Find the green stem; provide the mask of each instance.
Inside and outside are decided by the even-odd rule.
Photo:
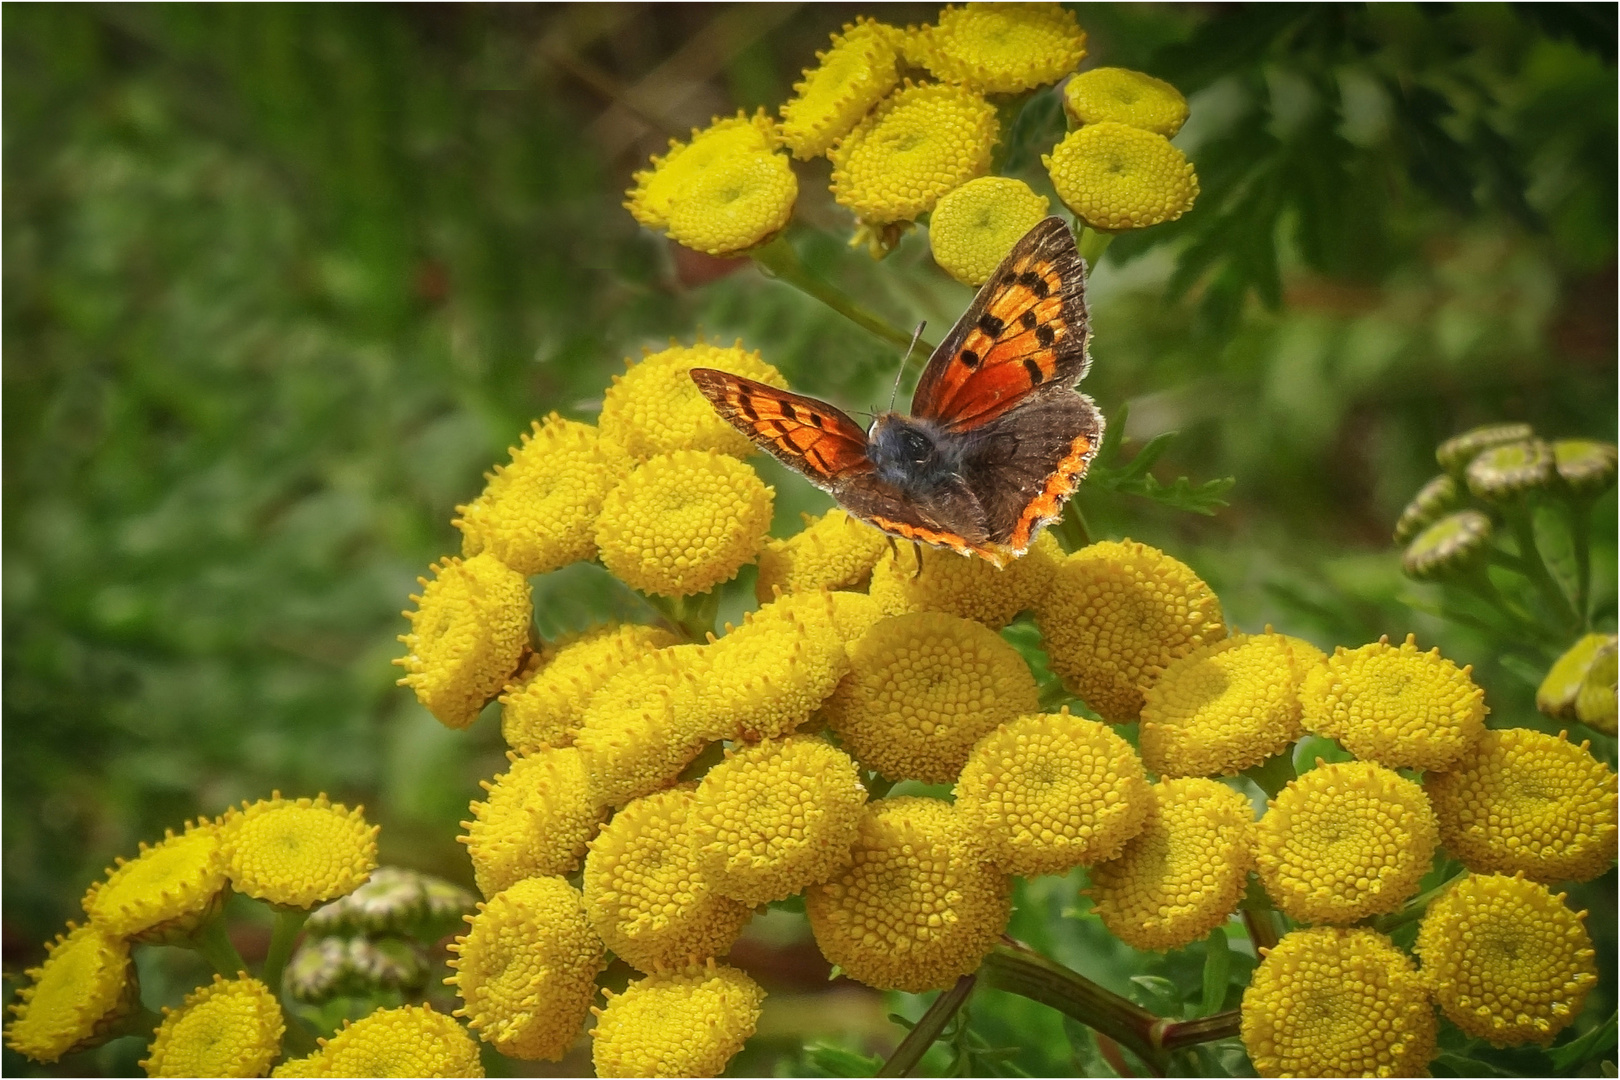
[[[1261,955],[1261,951],[1274,948],[1279,940],[1274,912],[1270,909],[1247,907],[1242,910],[1245,926],[1255,950],[1257,959]]]
[[[1092,542],[1089,527],[1077,503],[1071,498],[1064,506],[1062,517],[1053,528],[1060,542],[1067,552],[1071,553],[1087,546]]]
[[[216,972],[229,979],[249,970],[229,938],[223,916],[217,916],[206,921],[200,929],[187,944],[203,955]]]
[[[1518,632],[1507,636],[1524,637],[1528,635],[1531,640],[1539,642],[1545,638],[1548,628],[1542,621],[1520,604],[1504,595],[1491,580],[1483,567],[1477,567],[1472,571],[1451,580],[1460,588],[1472,594],[1508,618],[1510,622],[1519,626]],[[1517,572],[1529,576],[1523,568],[1515,568]]]
[[[667,597],[654,594],[642,594],[648,603],[663,616],[666,622],[691,642],[703,643],[714,630],[714,621],[718,612],[719,598],[717,589],[712,589],[708,592],[687,597]]]
[[[1088,226],[1081,225],[1078,244],[1080,254],[1090,268],[1094,269],[1100,259],[1111,243],[1114,237],[1114,233],[1100,232],[1092,229]]]
[[[308,910],[279,910],[275,916],[271,941],[263,971],[263,980],[279,1001],[283,973],[299,934],[310,914]]]
[[[1536,542],[1532,512],[1528,504],[1521,503],[1504,509],[1504,515],[1512,528],[1518,549],[1518,555],[1524,566],[1524,573],[1537,586],[1552,609],[1567,625],[1578,625],[1581,620],[1576,614],[1564,589],[1554,578],[1544,562]]]
[[[1577,574],[1576,607],[1582,631],[1591,630],[1590,595],[1591,570],[1590,555],[1590,535],[1588,527],[1592,499],[1571,495],[1565,503],[1566,517]]]
[[[910,1077],[913,1070],[970,996],[977,982],[977,976],[970,974],[961,977],[951,989],[940,994],[922,1017],[875,1075],[879,1077]]]
[[[1184,1021],[1160,1020],[1156,1025],[1152,1036],[1154,1043],[1166,1051],[1175,1051],[1200,1043],[1235,1037],[1240,1034],[1241,1014],[1239,1010],[1228,1010],[1201,1017]]]
[[[749,254],[765,274],[789,284],[822,303],[881,339],[904,349],[911,344],[912,335],[893,326],[858,303],[840,289],[811,272],[785,237],[780,236]],[[924,341],[918,341],[924,356],[932,353],[934,346]]]

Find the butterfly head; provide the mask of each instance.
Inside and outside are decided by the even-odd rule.
[[[941,485],[956,473],[960,465],[959,455],[937,426],[928,421],[890,412],[878,415],[868,431],[868,455],[877,468],[880,477],[904,490],[927,489]]]

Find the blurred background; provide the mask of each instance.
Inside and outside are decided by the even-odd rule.
[[[833,30],[862,13],[902,25],[933,20],[935,5],[8,5],[4,26],[4,960],[9,990],[113,857],[240,799],[328,792],[382,824],[383,861],[472,882],[456,833],[478,782],[504,764],[497,721],[450,733],[394,684],[401,607],[430,561],[460,546],[449,520],[531,420],[552,410],[589,420],[626,356],[698,333],[758,349],[799,389],[859,409],[886,400],[895,350],[753,268],[690,256],[636,225],[620,204],[632,170],[714,114],[779,105]],[[1117,240],[1092,277],[1095,367],[1085,386],[1108,415],[1129,403],[1129,439],[1181,432],[1155,471],[1164,479],[1236,477],[1227,508],[1207,518],[1128,498],[1084,503],[1096,534],[1160,544],[1211,581],[1235,626],[1280,628],[1330,647],[1413,633],[1475,671],[1499,720],[1532,724],[1537,667],[1434,615],[1433,588],[1405,580],[1389,532],[1404,503],[1434,471],[1434,444],[1478,422],[1524,419],[1546,437],[1616,438],[1615,9],[1612,5],[1075,5],[1095,63],[1139,68],[1174,82],[1190,99],[1193,116],[1177,142],[1197,164],[1204,195],[1183,221]],[[932,265],[921,229],[883,264],[846,249],[849,216],[827,199],[824,160],[806,166],[799,217],[817,230],[803,242],[819,269],[899,325],[947,326],[971,295]],[[574,579],[536,583],[544,631],[584,624],[615,600]],[[819,957],[758,933],[750,947],[774,952],[766,988],[812,994],[827,985]],[[781,1045],[798,1046],[805,1028],[886,1029],[876,997],[807,1010]],[[1615,509],[1612,491],[1597,508],[1597,594],[1613,631]],[[1613,958],[1614,872],[1577,897]],[[803,483],[773,472],[785,521],[826,504]],[[111,1072],[131,1067],[128,1054],[94,1059]],[[771,1071],[781,1063],[756,1056],[733,1067]],[[1598,994],[1612,1008],[1614,970]]]

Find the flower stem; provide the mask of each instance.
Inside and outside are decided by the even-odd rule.
[[[748,253],[765,274],[795,287],[881,339],[902,348],[910,346],[912,335],[891,325],[884,319],[862,306],[841,290],[810,271],[784,235]],[[918,341],[924,355],[932,353],[934,346],[924,341]]]
[[[1571,496],[1564,503],[1573,556],[1576,566],[1576,607],[1582,631],[1591,630],[1590,591],[1591,574],[1589,521],[1590,517],[1591,499],[1579,496]]]
[[[1268,908],[1260,908],[1244,907],[1243,912],[1244,923],[1258,958],[1262,950],[1268,950],[1275,947],[1279,940],[1274,913]]]
[[[951,989],[940,994],[926,1012],[875,1075],[879,1077],[904,1077],[913,1075],[912,1071],[971,995],[977,981],[976,975],[970,974],[961,977]]]
[[[1080,254],[1086,262],[1089,269],[1094,269],[1100,259],[1111,243],[1114,237],[1114,233],[1100,232],[1082,224],[1079,231],[1078,244]]]
[[[1229,1010],[1202,1017],[1182,1021],[1160,1020],[1154,1027],[1153,1042],[1165,1051],[1174,1051],[1200,1043],[1235,1037],[1240,1033],[1241,1015],[1239,1010]]]
[[[294,945],[310,913],[306,910],[284,910],[276,912],[271,941],[263,971],[263,980],[275,997],[280,999],[282,975],[293,950]]]
[[[1581,622],[1563,588],[1553,577],[1545,563],[1536,542],[1532,512],[1528,504],[1522,503],[1505,509],[1504,513],[1513,531],[1523,572],[1537,586],[1556,615],[1567,625],[1577,625]]]
[[[218,973],[228,979],[248,970],[247,965],[229,939],[223,916],[217,916],[207,920],[187,944],[198,951]]]
[[[667,597],[650,593],[642,594],[649,605],[659,612],[669,624],[690,642],[704,643],[713,631],[719,603],[718,589],[712,589],[708,592],[688,597]]]

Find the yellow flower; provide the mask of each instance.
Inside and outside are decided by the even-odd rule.
[[[1391,770],[1364,761],[1319,765],[1288,784],[1272,801],[1257,827],[1257,870],[1266,891],[1281,910],[1295,920],[1320,923],[1347,923],[1394,910],[1413,894],[1430,865],[1438,840],[1438,824],[1421,787]]]
[[[675,345],[656,353],[646,353],[640,363],[628,363],[625,375],[615,376],[604,397],[599,426],[604,440],[612,440],[638,461],[680,450],[716,451],[740,458],[752,455],[756,446],[721,417],[697,388],[689,373],[693,367],[717,368],[783,389],[787,381],[755,351],[743,350],[740,342],[727,348],[699,341],[690,346]]]
[[[795,95],[780,108],[782,140],[801,161],[820,155],[856,125],[868,111],[898,83],[896,30],[863,17],[832,36],[830,49],[817,53],[818,66],[804,70],[802,80],[794,84]]]
[[[269,1075],[274,1078],[294,1078],[317,1077],[324,1075],[324,1056],[318,1051],[307,1056],[287,1059],[272,1069]]]
[[[1167,777],[1235,774],[1286,750],[1303,733],[1299,692],[1305,669],[1295,661],[1293,646],[1284,635],[1268,633],[1252,636],[1239,634],[1200,648],[1172,662],[1144,696],[1140,744],[1143,762],[1154,772]]]
[[[755,559],[770,526],[774,493],[747,464],[717,452],[683,450],[649,459],[609,494],[595,528],[602,564],[620,580],[642,591],[665,596],[682,597],[704,592],[734,577],[741,566]]]
[[[1020,612],[1034,605],[1065,556],[1056,539],[1044,531],[1033,541],[1028,553],[1000,569],[985,559],[960,556],[954,552],[929,546],[895,550],[882,556],[873,569],[870,593],[890,615],[933,610],[980,622],[994,631],[1007,626]]]
[[[817,618],[811,610],[797,615],[779,600],[708,646],[708,672],[699,699],[698,711],[715,726],[710,730],[754,741],[785,736],[807,720],[832,693],[849,669],[849,656],[832,618]]]
[[[817,590],[782,595],[778,586],[775,597],[750,615],[756,622],[790,618],[800,624],[802,633],[835,637],[846,646],[860,637],[887,615],[880,605],[864,592]],[[834,665],[840,673],[847,670],[845,666],[834,661]]]
[[[461,823],[467,834],[456,838],[467,845],[479,891],[488,898],[527,877],[563,874],[577,870],[604,814],[590,797],[584,760],[579,749],[547,749],[522,757],[510,754],[511,768],[492,783],[482,782],[488,800],[469,805],[475,820]]]
[[[985,93],[1013,94],[1056,81],[1074,70],[1086,55],[1086,35],[1072,13],[1057,3],[970,3],[964,8],[948,7],[941,12],[936,26],[923,30],[923,54],[927,68],[942,80],[966,84]]]
[[[245,975],[228,980],[216,974],[213,983],[188,994],[179,1010],[164,1007],[164,1018],[140,1067],[151,1077],[255,1077],[264,1075],[280,1053],[285,1024],[281,1010],[266,984]]]
[[[1117,858],[1092,867],[1090,896],[1105,927],[1133,948],[1159,951],[1183,947],[1224,923],[1243,895],[1254,855],[1254,816],[1247,797],[1217,781],[1198,777],[1164,780],[1152,787],[1146,824]]]
[[[693,129],[691,140],[684,144],[671,138],[668,152],[664,157],[653,156],[650,169],[635,172],[635,185],[628,191],[625,206],[642,226],[659,229],[667,228],[673,211],[689,190],[709,169],[736,156],[773,151],[777,144],[776,125],[761,111],[751,118],[741,111],[733,118],[716,118],[707,129]]]
[[[5,1032],[8,1045],[36,1062],[51,1063],[72,1051],[93,1045],[111,1035],[113,1026],[137,1004],[139,992],[127,941],[107,934],[93,924],[79,927],[69,922],[68,931],[46,946],[48,955],[43,964],[26,972],[33,984],[20,990],[19,1001],[9,1007],[16,1017]]]
[[[1187,566],[1149,546],[1127,540],[1121,543],[1099,542],[1077,551],[1061,563],[1036,605],[1036,615],[1053,671],[1062,677],[1066,686],[1102,717],[1114,723],[1135,720],[1144,703],[1144,692],[1173,660],[1226,637],[1220,603],[1208,586]]]
[[[455,973],[447,979],[464,1003],[453,1014],[468,1019],[468,1026],[504,1056],[525,1060],[559,1061],[576,1039],[596,993],[595,977],[607,964],[606,950],[590,926],[580,893],[560,877],[526,878],[479,906],[478,915],[468,918],[470,930],[449,947],[458,956],[449,962]]]
[[[798,182],[787,158],[777,153],[741,153],[718,160],[685,188],[670,212],[668,235],[686,247],[714,256],[736,255],[768,241],[784,228],[791,217],[798,193]]]
[[[831,151],[833,196],[838,203],[851,209],[861,221],[876,224],[910,221],[933,208],[939,198],[957,186],[988,171],[999,130],[995,108],[971,89],[949,85],[912,85],[908,80],[904,87],[887,98]]]
[[[1594,633],[1583,636],[1554,662],[1538,689],[1536,697],[1537,708],[1547,716],[1563,720],[1579,719],[1577,705],[1583,688],[1592,678],[1601,661],[1607,659],[1611,665],[1620,643],[1620,638],[1613,634]],[[1606,729],[1599,724],[1597,729],[1613,735],[1613,724]]]
[[[1588,744],[1572,745],[1563,734],[1555,737],[1526,728],[1487,731],[1473,750],[1450,771],[1425,775],[1424,786],[1439,821],[1441,840],[1446,849],[1475,872],[1521,873],[1537,881],[1589,880],[1605,872],[1615,859],[1617,832],[1616,774],[1589,752]]]
[[[1437,1022],[1422,978],[1410,960],[1385,937],[1371,930],[1324,927],[1291,932],[1265,955],[1242,999],[1241,1037],[1259,1076],[1423,1076],[1437,1051]]]
[[[966,182],[940,199],[929,220],[930,247],[935,262],[960,283],[976,287],[986,282],[1019,239],[1046,216],[1050,200],[1034,192],[1021,180],[996,176],[985,176]]]
[[[1065,110],[1076,125],[1113,121],[1144,129],[1168,138],[1178,133],[1188,114],[1187,102],[1175,87],[1164,81],[1134,70],[1114,67],[1100,67],[1075,75],[1064,87]]]
[[[995,944],[1010,915],[1010,880],[976,857],[965,825],[949,804],[929,798],[891,797],[867,805],[849,870],[807,890],[804,903],[820,952],[849,976],[872,987],[917,993],[950,986],[959,976],[976,971],[983,957]]]
[[[1043,160],[1059,197],[1085,224],[1096,230],[1112,232],[1147,227],[1175,220],[1192,208],[1199,193],[1198,179],[1187,157],[1161,134],[1117,122],[1107,121],[1082,127],[1068,134]]]
[[[1473,876],[1462,880],[1429,905],[1414,945],[1441,1009],[1462,1031],[1500,1046],[1536,1042],[1544,1045],[1579,1015],[1587,995],[1597,980],[1592,943],[1584,925],[1585,912],[1573,912],[1544,886],[1517,876]]]
[[[595,556],[594,523],[607,492],[629,472],[629,463],[616,443],[601,441],[594,426],[567,420],[552,412],[543,425],[537,421],[521,437],[521,448],[510,448],[511,464],[496,467],[485,489],[473,503],[456,508],[459,515],[452,523],[463,532],[463,554],[470,557],[487,551],[526,578]]]
[[[1477,742],[1484,730],[1484,692],[1471,681],[1471,666],[1459,669],[1434,649],[1424,653],[1417,648],[1413,634],[1400,646],[1391,646],[1387,639],[1352,650],[1337,648],[1323,671],[1308,680],[1302,691],[1305,726],[1324,736],[1337,739],[1355,756],[1394,768],[1441,770],[1449,769]]]
[[[228,874],[236,891],[280,905],[302,909],[348,894],[365,881],[376,866],[378,826],[368,826],[359,807],[350,812],[343,805],[330,803],[324,794],[288,802],[275,791],[272,798],[230,809],[223,820],[222,835]]]
[[[141,853],[133,862],[118,858],[116,869],[109,868],[107,880],[93,884],[83,899],[83,909],[95,925],[111,936],[156,941],[166,940],[173,934],[186,935],[216,908],[226,882],[224,860],[218,823],[204,820],[195,824],[188,823],[182,836],[167,830],[163,841],[152,847],[140,844]]]
[[[846,754],[815,736],[795,736],[779,742],[765,742],[733,752],[706,774],[697,790],[692,832],[701,871],[718,892],[752,906],[783,899],[824,880],[847,865],[867,796],[854,762]]]
[[[699,680],[708,672],[707,649],[696,644],[665,648],[629,664],[598,691],[584,713],[574,741],[583,758],[588,801],[595,806],[622,806],[630,800],[674,784],[677,776],[720,732],[698,705]]]
[[[644,972],[723,954],[739,934],[753,912],[749,906],[717,893],[699,868],[693,845],[695,793],[687,787],[638,798],[619,812],[591,843],[584,874],[584,902],[593,927],[614,953]]]
[[[976,742],[1003,722],[1039,710],[1037,685],[1022,657],[993,631],[971,621],[935,612],[920,612],[884,619],[850,647],[851,673],[827,701],[823,710],[830,727],[859,762],[892,780],[913,779],[929,783],[949,783],[956,779]]]
[[[484,1077],[477,1044],[453,1017],[436,1011],[429,1005],[380,1009],[353,1023],[345,1019],[343,1028],[331,1038],[319,1040],[322,1046],[320,1071],[327,1076],[381,1077]]]
[[[863,588],[873,567],[887,549],[887,538],[881,531],[849,515],[841,509],[833,508],[818,518],[805,517],[805,529],[785,540],[768,539],[759,557],[756,596],[761,603],[770,602],[775,586],[788,593],[826,588],[833,589]]]
[[[631,982],[621,995],[606,990],[607,1008],[594,1010],[598,1020],[592,1031],[594,1068],[598,1077],[717,1077],[754,1032],[766,993],[743,971],[708,960],[705,965],[690,965],[675,971],[659,972]]]
[[[487,553],[464,560],[452,556],[431,567],[436,576],[432,583],[421,577],[422,595],[410,597],[418,603],[418,610],[401,612],[412,623],[412,630],[398,639],[406,645],[407,655],[392,661],[408,673],[397,682],[413,688],[420,703],[445,725],[461,729],[473,723],[488,700],[496,696],[520,666],[528,644],[532,610],[529,586],[524,576]]]
[[[1021,716],[1002,725],[975,744],[956,786],[956,810],[980,852],[1002,872],[1028,877],[1065,872],[1076,865],[1088,865],[1114,858],[1142,828],[1152,800],[1146,776],[1132,746],[1104,724],[1063,713]]]
[[[657,627],[628,624],[608,623],[580,634],[556,640],[531,659],[515,681],[508,684],[500,699],[502,707],[502,732],[507,744],[519,753],[531,753],[547,746],[570,746],[585,709],[594,694],[629,663],[677,641],[676,635]]]

